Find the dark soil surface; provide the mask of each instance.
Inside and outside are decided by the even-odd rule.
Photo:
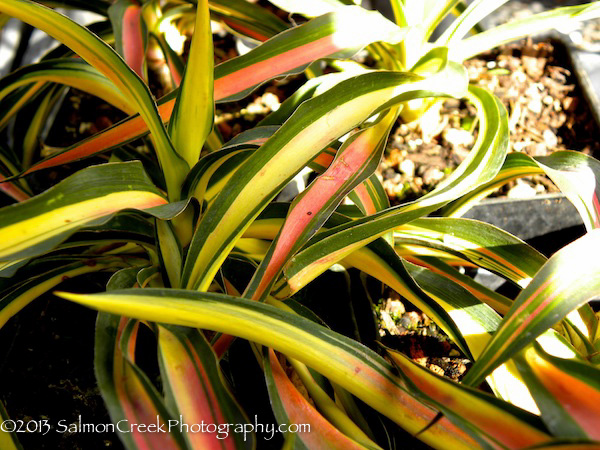
[[[47,434],[37,433],[18,433],[17,437],[25,449],[73,450],[118,449],[124,448],[115,433],[68,433],[61,427],[77,423],[80,416],[83,423],[106,424],[111,422],[97,387],[93,369],[93,355],[96,312],[46,294],[39,298],[10,320],[0,331],[0,377],[4,387],[0,393],[0,399],[5,406],[11,419],[25,422],[47,420],[52,428]],[[83,292],[100,291],[103,287],[96,278],[85,280],[81,278],[61,285],[61,289]]]

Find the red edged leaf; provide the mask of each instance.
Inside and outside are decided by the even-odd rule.
[[[292,383],[278,361],[273,350],[265,348],[264,363],[265,375],[273,409],[276,417],[280,425],[285,425],[290,428],[298,428],[297,436],[308,449],[321,449],[325,450],[332,449],[360,449],[364,447],[343,434],[323,417],[305,398]]]

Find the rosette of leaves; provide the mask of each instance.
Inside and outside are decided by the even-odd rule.
[[[15,201],[0,210],[0,325],[43,293],[55,290],[64,279],[92,273],[112,273],[104,293],[55,292],[57,296],[98,310],[94,364],[98,383],[113,422],[165,423],[182,417],[185,423],[242,424],[248,422],[239,378],[254,370],[264,379],[273,414],[279,424],[310,424],[310,431],[285,434],[285,444],[300,448],[401,448],[400,428],[437,448],[592,448],[599,439],[598,317],[588,303],[600,292],[600,265],[594,253],[600,246],[599,162],[588,156],[564,151],[540,159],[507,153],[508,123],[505,107],[490,92],[468,84],[462,60],[481,51],[573,18],[597,17],[600,9],[595,3],[559,9],[463,38],[483,17],[504,2],[475,1],[465,8],[460,1],[392,1],[397,24],[349,2],[332,0],[272,1],[279,7],[307,18],[293,26],[253,3],[231,0],[184,2],[33,2],[29,0],[0,1],[1,17],[16,17],[64,44],[38,63],[18,69],[0,81],[0,126],[5,127],[27,106],[33,113],[20,137],[0,149],[1,190]],[[473,364],[460,384],[440,377],[393,350],[378,345],[369,313],[350,332],[320,319],[307,306],[305,286],[333,270],[357,270],[390,287],[427,314]],[[464,98],[478,111],[478,136],[473,150],[453,174],[428,195],[391,208],[375,172],[394,123],[416,117],[434,100],[447,97]],[[455,217],[475,201],[511,179],[546,172],[576,206],[589,232],[548,259],[524,242],[493,226]],[[81,88],[129,114],[121,123],[40,161],[35,145],[64,86]],[[257,126],[222,144],[214,126],[214,104],[241,99],[270,79],[304,72],[310,79]],[[175,429],[168,433],[131,433],[119,435],[127,448],[244,448],[258,443],[234,432],[225,438]],[[210,20],[221,21],[229,30],[259,44],[246,54],[214,66]],[[103,152],[111,155],[109,162],[80,169],[40,194],[29,189],[28,176]],[[136,362],[136,339],[141,326],[155,333],[161,384],[160,390]],[[162,51],[175,91],[155,100],[147,84],[148,47]],[[521,292],[510,299],[485,287],[458,271],[461,266],[486,268],[513,283]],[[169,47],[162,23],[195,28],[186,62]],[[107,19],[85,29],[42,4],[91,9]],[[290,203],[273,202],[282,189],[307,166],[319,176]],[[445,16],[458,11],[457,19],[436,42],[429,42],[432,32]],[[373,57],[372,67],[345,61],[364,49]],[[137,153],[126,144],[142,137],[153,154]],[[2,449],[19,446],[13,434],[1,433]],[[370,307],[368,296],[357,293],[355,304]]]

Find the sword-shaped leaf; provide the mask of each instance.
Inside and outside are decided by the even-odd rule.
[[[573,310],[600,294],[600,263],[597,259],[595,250],[600,248],[600,230],[593,230],[558,252],[548,260],[525,289],[518,296],[496,332],[479,359],[466,375],[463,383],[474,385],[478,383],[497,366],[511,357],[530,343],[544,331],[558,322]]]
[[[192,241],[184,269],[182,281],[187,287],[202,290],[208,287],[220,264],[251,221],[295,174],[332,142],[374,114],[392,106],[397,103],[415,98],[448,95],[462,95],[464,91],[464,68],[451,64],[444,71],[426,79],[408,73],[386,72],[374,72],[361,75],[342,82],[337,86],[314,98],[303,103],[289,120],[264,144],[247,159],[242,170],[238,170],[202,218]]]
[[[463,214],[480,199],[486,196],[495,189],[517,178],[544,173],[549,176],[552,180],[575,206],[579,212],[588,230],[599,227],[600,223],[600,162],[592,157],[573,151],[559,151],[545,157],[532,158],[524,154],[518,153],[509,154],[502,169],[494,179],[447,206],[444,210],[444,214],[450,216],[459,216]]]
[[[393,373],[391,365],[375,353],[358,343],[296,314],[286,312],[265,304],[214,293],[161,289],[134,289],[90,295],[65,293],[57,293],[62,297],[103,311],[132,316],[139,319],[213,330],[239,337],[270,347],[302,362],[341,386],[412,433],[422,430],[436,417],[437,411],[416,400]],[[454,448],[472,448],[475,444],[473,440],[443,418],[417,436],[423,441],[433,446],[450,446]]]
[[[14,90],[31,83],[44,82],[53,82],[76,88],[100,98],[129,114],[133,114],[135,110],[130,101],[117,89],[113,83],[96,69],[80,59],[65,58],[48,60],[20,68],[0,80],[0,98],[4,97]]]
[[[50,249],[77,230],[85,226],[98,225],[107,221],[117,212],[126,209],[146,210],[150,214],[163,218],[171,218],[181,210],[182,204],[169,204],[149,180],[139,162],[113,163],[90,167],[71,176],[43,193],[21,203],[8,206],[0,209],[0,261],[9,261],[38,255]]]
[[[214,80],[214,98],[216,102],[241,99],[264,82],[279,76],[300,73],[311,63],[321,58],[350,58],[367,45],[375,41],[384,41],[397,42],[403,38],[405,30],[400,29],[382,17],[379,13],[366,11],[358,7],[347,7],[340,11],[322,16],[278,35],[244,55],[225,62],[215,67]],[[25,174],[79,159],[122,145],[147,133],[148,127],[140,116],[132,116],[118,124],[67,149],[62,153],[41,162],[28,170]],[[163,121],[168,122],[171,116],[177,93],[171,93],[159,101],[158,108]],[[356,33],[357,21],[361,22],[358,26],[365,32]]]
[[[354,251],[397,227],[435,211],[445,204],[495,177],[501,166],[506,154],[507,144],[506,134],[508,125],[505,109],[493,95],[482,89],[471,86],[469,97],[477,106],[480,119],[480,133],[475,146],[468,157],[446,181],[442,183],[433,191],[417,201],[385,210],[376,214],[344,224],[314,237],[303,250],[296,255],[284,269],[289,284],[293,290],[298,290],[333,264],[349,255]]]
[[[99,313],[96,326],[95,351],[95,371],[98,385],[113,423],[123,425],[126,432],[117,433],[127,449],[183,449],[187,448],[178,427],[169,425],[177,421],[168,412],[163,400],[148,378],[135,363],[135,350],[139,322],[117,316]],[[128,424],[147,425],[140,430],[139,426],[128,428]]]
[[[14,430],[9,431],[5,431],[4,426],[0,431],[0,448],[8,450],[22,450],[22,447],[19,442]],[[1,401],[0,404],[0,420],[3,424],[5,423],[9,423],[10,418]]]
[[[158,325],[158,335],[159,357],[163,386],[166,396],[166,402],[176,417],[182,417],[182,424],[215,424],[218,430],[222,430],[225,424],[244,424],[249,422],[227,388],[216,357],[211,347],[198,329]],[[204,449],[233,449],[254,448],[254,440],[243,434],[230,432],[225,433],[205,433],[189,432],[184,434],[191,448]]]
[[[483,52],[506,43],[526,37],[535,35],[554,28],[562,26],[571,20],[580,21],[600,17],[600,6],[596,1],[586,4],[557,8],[529,16],[523,19],[518,19],[502,25],[497,26],[468,38],[455,42],[449,46],[451,58],[458,61],[463,61]],[[496,8],[507,0],[501,2],[492,2]]]
[[[299,425],[300,430],[296,433],[296,439],[300,440],[302,444],[297,443],[295,448],[316,449],[361,449],[365,447],[346,436],[323,417],[302,395],[292,383],[281,366],[273,350],[263,347],[263,359],[266,382],[273,411],[279,424],[288,426],[294,424]]]
[[[409,385],[413,385],[416,390],[421,393],[424,401],[429,401],[443,412],[448,419],[471,434],[482,446],[492,448],[523,448],[549,441],[551,437],[543,431],[543,427],[537,417],[492,396],[442,377],[420,366],[400,353],[387,348],[388,353]]]
[[[132,70],[142,79],[146,79],[146,63],[145,59],[147,35],[147,30],[142,15],[142,10],[141,6],[137,0],[116,0],[108,9],[108,15],[113,26],[115,41],[115,48]]]
[[[267,295],[285,263],[302,246],[316,233],[347,194],[363,180],[374,172],[382,156],[390,129],[397,115],[395,110],[390,110],[375,125],[356,133],[346,140],[330,167],[295,199],[292,204],[285,222],[247,288],[244,297],[261,300]]]
[[[234,32],[248,38],[261,42],[265,41],[274,36],[288,29],[288,25],[274,14],[264,8],[249,2],[242,0],[210,0],[210,4],[211,12],[214,18],[221,21]],[[197,0],[192,2],[197,4]]]
[[[574,359],[568,360],[549,355],[537,343],[525,350],[516,357],[517,365],[530,389],[541,411],[541,417],[553,434],[566,438],[574,438],[600,440],[600,431],[597,425],[597,420],[600,415],[600,370],[592,365]]]
[[[394,232],[395,246],[420,246],[449,253],[474,264],[500,274],[524,288],[547,260],[543,255],[523,241],[500,229],[491,225],[470,219],[436,218],[422,218],[402,226]]]
[[[213,83],[214,68],[213,45],[208,4],[208,0],[198,0],[197,3],[194,33],[182,83],[179,90],[169,125],[169,132],[172,138],[174,146],[191,168],[197,163],[203,146],[213,126],[214,114]]]
[[[28,0],[5,0],[0,5],[0,11],[19,19],[47,33],[59,41],[67,45],[89,63],[110,79],[123,94],[127,95],[138,111],[151,132],[169,190],[169,194],[177,199],[183,178],[188,169],[186,163],[177,155],[167,134],[157,110],[156,105],[148,87],[129,67],[112,48],[90,31],[62,15],[48,8]]]
[[[30,303],[44,293],[52,289],[65,280],[84,274],[101,271],[109,269],[114,270],[127,264],[124,259],[117,257],[108,257],[106,258],[90,258],[62,265],[23,282],[0,297],[0,328],[4,326],[7,321]]]

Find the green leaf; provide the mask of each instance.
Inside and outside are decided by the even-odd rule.
[[[289,13],[302,15],[306,17],[317,17],[338,10],[346,4],[338,0],[305,0],[301,2],[298,2],[294,0],[268,0],[273,4],[279,8]]]
[[[182,83],[179,90],[169,126],[169,131],[174,145],[178,152],[187,162],[189,167],[193,167],[198,161],[203,146],[213,126],[214,114],[213,82],[214,68],[213,46],[208,5],[208,0],[198,0],[194,33]]]
[[[175,417],[179,417],[182,422],[178,425],[187,424],[191,426],[195,424],[215,424],[217,433],[204,433],[189,431],[185,435],[190,448],[205,449],[220,449],[226,447],[238,449],[246,448],[251,449],[255,446],[254,436],[233,432],[228,425],[243,426],[249,421],[226,387],[226,383],[213,350],[200,331],[196,329],[158,325],[158,335],[159,357],[163,386],[166,396],[166,402]]]
[[[244,55],[225,62],[215,67],[214,82],[214,101],[230,101],[242,99],[264,82],[279,76],[300,73],[311,63],[322,58],[350,58],[367,45],[375,41],[384,40],[395,42],[402,39],[404,32],[382,17],[379,13],[366,11],[357,7],[347,7],[340,11],[322,16],[278,35]],[[133,116],[110,128],[75,145],[27,170],[24,174],[59,165],[117,147],[148,133],[148,127],[140,116]],[[162,98],[158,103],[158,109],[163,121],[168,122],[172,113],[177,92],[173,92]],[[355,33],[355,21],[346,19],[350,17],[360,21],[365,28],[365,33]]]
[[[439,185],[436,189],[415,202],[397,206],[367,217],[358,219],[315,236],[302,251],[297,254],[284,269],[290,287],[295,291],[301,288],[333,264],[346,257],[354,251],[397,227],[435,211],[445,204],[495,177],[500,168],[505,157],[508,143],[506,135],[508,124],[505,109],[493,95],[482,89],[470,86],[470,99],[477,105],[480,116],[480,132],[477,142],[469,155],[447,180]]]
[[[246,290],[244,297],[260,300],[265,298],[284,265],[294,253],[316,233],[348,193],[367,177],[374,173],[381,159],[391,126],[397,118],[397,110],[390,110],[374,125],[352,135],[344,142],[331,166],[293,201],[286,220]]]
[[[4,98],[8,94],[23,86],[33,83],[44,82],[53,82],[76,88],[96,96],[129,114],[136,112],[131,102],[122,94],[110,80],[97,70],[81,59],[66,58],[46,60],[35,64],[23,66],[0,80],[0,98]]]
[[[387,349],[388,354],[392,359],[407,382],[422,394],[423,400],[429,401],[443,412],[446,417],[460,427],[471,434],[485,448],[523,448],[549,441],[551,437],[544,432],[536,416],[529,414],[507,403],[497,399],[490,395],[457,383],[433,373],[417,364],[398,352]]]
[[[479,359],[466,375],[462,382],[473,385],[478,384],[490,371],[525,347],[544,331],[566,317],[568,313],[600,294],[600,264],[591,249],[600,248],[600,230],[593,230],[555,254],[539,271],[528,286],[519,294],[511,308],[504,318],[501,325]]]
[[[600,162],[592,157],[572,151],[556,152],[549,156],[536,158],[536,162],[575,206],[580,214],[588,231],[600,227]]]
[[[123,267],[127,263],[122,259],[117,257],[97,258],[93,258],[85,259],[83,256],[80,261],[73,262],[66,264],[64,262],[60,265],[48,271],[40,273],[24,282],[17,285],[17,281],[13,280],[15,286],[8,292],[0,296],[0,328],[4,326],[7,321],[34,300],[44,293],[49,291],[64,281],[71,278],[84,274],[106,270],[115,270],[120,267]],[[60,264],[56,261],[55,265]]]
[[[130,208],[144,210],[157,217],[170,218],[177,214],[183,205],[168,203],[146,176],[139,161],[127,163],[113,163],[90,167],[78,172],[41,194],[23,202],[0,209],[0,261],[9,261],[38,255],[50,249],[80,228],[108,221],[116,212]]]
[[[0,11],[19,19],[43,31],[72,48],[76,53],[110,79],[134,104],[152,133],[156,149],[169,189],[170,196],[179,195],[180,185],[187,170],[186,164],[175,152],[158,113],[156,105],[147,85],[133,72],[114,50],[90,31],[62,15],[39,4],[26,0],[5,0],[0,5]]]
[[[293,424],[298,424],[300,429],[296,436],[296,449],[314,449],[318,448],[329,449],[361,449],[365,447],[346,436],[323,417],[302,395],[292,383],[281,366],[273,350],[263,347],[263,360],[266,382],[273,411],[278,423],[285,426]]]
[[[8,414],[5,409],[4,405],[0,401],[0,420],[4,425],[0,431],[0,448],[8,450],[22,450],[22,447],[19,442],[14,432],[5,431],[4,428],[8,425],[12,423]]]
[[[244,165],[228,183],[200,221],[190,247],[182,278],[184,285],[191,288],[203,290],[207,288],[222,261],[251,221],[295,174],[329,144],[374,114],[392,106],[396,103],[419,97],[447,95],[461,95],[464,88],[464,68],[451,65],[439,74],[423,80],[418,76],[405,73],[385,72],[369,73],[346,80],[323,94],[303,103],[294,114],[272,137],[247,159]],[[440,88],[441,80],[447,85]]]
[[[585,4],[558,8],[529,16],[523,19],[518,19],[496,27],[460,41],[456,41],[450,46],[450,53],[452,60],[463,61],[483,52],[501,45],[521,38],[533,36],[548,30],[559,27],[570,21],[582,21],[600,17],[600,6],[596,1]],[[494,2],[494,8],[507,0],[500,2]]]
[[[537,343],[529,347],[516,357],[517,365],[528,385],[541,411],[541,417],[553,434],[561,437],[600,440],[600,433],[597,426],[597,419],[600,415],[600,370],[592,365],[572,359],[564,359],[549,355]]]
[[[134,289],[91,295],[58,293],[61,297],[108,312],[130,315],[139,319],[213,330],[241,337],[272,348],[302,362],[341,386],[412,433],[422,430],[437,415],[437,411],[417,401],[393,373],[391,365],[375,353],[360,344],[297,315],[276,309],[272,306],[219,294],[179,290],[157,289]],[[443,437],[445,444],[454,448],[473,448],[474,442],[443,418],[418,436],[424,442],[437,446]]]
[[[113,423],[118,424],[140,424],[149,426],[141,433],[138,428],[129,429],[125,427],[126,432],[118,433],[119,437],[127,448],[132,450],[142,448],[161,450],[187,448],[177,426],[172,426],[177,420],[169,414],[160,395],[147,377],[135,363],[134,356],[139,322],[107,314],[99,314],[96,325],[94,366],[97,382]]]
[[[505,4],[509,0],[498,0],[494,1],[486,0],[474,0],[444,32],[440,38],[436,42],[441,45],[452,44],[461,39],[484,18]]]
[[[411,222],[394,231],[395,245],[399,247],[405,245],[410,247],[419,246],[447,253],[499,274],[524,288],[547,260],[544,256],[528,244],[495,226],[482,222],[470,219],[438,218],[423,218]]]
[[[258,5],[241,0],[210,0],[211,13],[216,19],[221,21],[230,29],[241,36],[250,38],[260,42],[265,41],[275,35],[288,29],[288,25],[272,13],[265,8]],[[192,1],[197,4],[197,0]]]
[[[142,15],[142,8],[137,0],[116,0],[108,9],[108,13],[114,32],[115,44],[115,48],[132,70],[142,79],[146,79],[146,55],[147,30]]]

